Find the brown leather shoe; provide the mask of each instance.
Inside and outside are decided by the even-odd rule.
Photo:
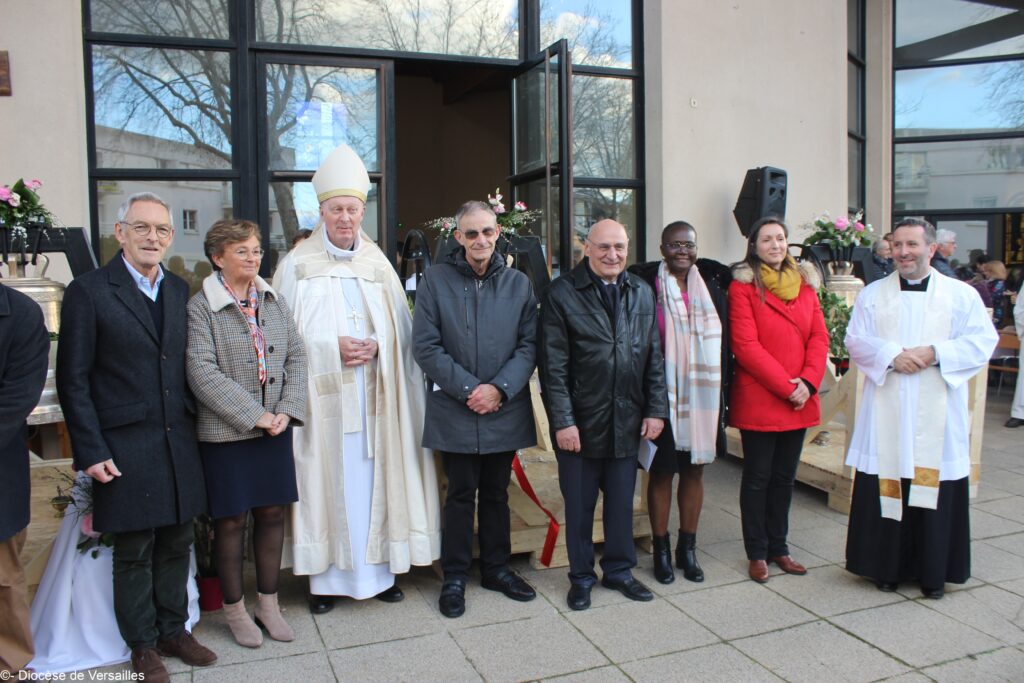
[[[749,563],[748,574],[751,579],[759,583],[767,583],[769,576],[767,564],[765,560],[750,560]]]
[[[774,563],[786,573],[796,575],[804,575],[808,572],[806,568],[788,555],[769,558],[768,562]]]
[[[187,631],[183,631],[180,635],[169,640],[158,643],[158,650],[161,655],[177,657],[187,664],[194,666],[208,666],[217,661],[217,655],[201,644]]]
[[[133,673],[138,674],[140,678],[148,683],[169,683],[169,675],[156,648],[148,646],[132,648],[131,665]]]

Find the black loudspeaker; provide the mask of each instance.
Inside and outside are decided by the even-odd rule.
[[[753,223],[763,217],[771,215],[784,219],[786,207],[787,175],[784,170],[767,166],[748,170],[733,212],[741,232],[746,238]]]

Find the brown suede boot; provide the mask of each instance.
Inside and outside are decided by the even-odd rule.
[[[243,599],[235,603],[224,603],[223,610],[229,627],[236,642],[244,647],[255,648],[260,646],[263,641],[262,633],[247,613]]]
[[[277,593],[271,594],[258,593],[258,601],[255,611],[255,623],[260,627],[266,629],[271,638],[278,641],[290,642],[294,640],[294,631],[282,617],[278,603]]]

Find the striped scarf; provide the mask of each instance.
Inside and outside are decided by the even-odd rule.
[[[692,464],[706,464],[715,460],[720,406],[722,328],[709,291],[696,266],[691,266],[687,278],[689,311],[684,303],[681,290],[675,278],[663,261],[658,270],[658,299],[665,318],[665,338],[664,349],[670,420],[677,450],[690,451]]]
[[[259,295],[254,281],[250,281],[245,301],[238,299],[232,289],[228,286],[223,277],[222,271],[217,271],[218,278],[245,317],[252,337],[257,359],[259,383],[263,386],[267,380],[267,367],[265,351],[265,340],[263,331],[259,325],[257,316],[259,304]]]

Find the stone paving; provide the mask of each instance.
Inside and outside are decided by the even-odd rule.
[[[790,539],[793,555],[811,569],[803,578],[774,572],[765,586],[747,580],[738,509],[739,461],[730,458],[706,468],[706,497],[697,541],[707,581],[695,585],[677,575],[676,583],[663,587],[651,577],[649,556],[642,552],[636,575],[657,593],[653,603],[635,603],[600,586],[594,587],[592,609],[573,613],[564,602],[569,583],[564,569],[535,571],[520,557],[515,566],[539,590],[537,600],[519,604],[471,583],[467,593],[467,614],[453,621],[440,616],[436,604],[441,583],[429,569],[399,579],[407,598],[401,603],[340,601],[332,612],[314,618],[305,607],[305,580],[286,575],[280,595],[297,638],[292,644],[267,641],[255,651],[235,645],[220,612],[204,614],[195,634],[220,655],[216,666],[192,669],[175,660],[166,660],[175,682],[336,681],[720,681],[1024,681],[1024,439],[1024,429],[1004,429],[1010,398],[1004,388],[1002,398],[989,394],[980,494],[972,506],[973,576],[965,586],[948,586],[944,600],[923,600],[916,585],[903,585],[898,593],[885,593],[843,570],[846,517],[826,507],[824,494],[799,484],[793,502]]]

